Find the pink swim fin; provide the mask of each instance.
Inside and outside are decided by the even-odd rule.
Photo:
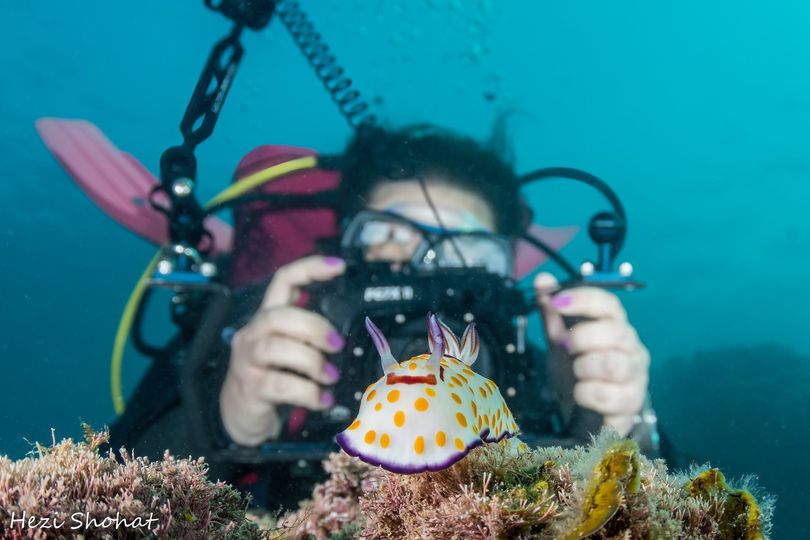
[[[521,279],[535,270],[548,259],[547,254],[526,240],[518,240],[516,246],[515,277]],[[533,223],[527,231],[529,235],[537,238],[555,250],[559,250],[571,241],[579,230],[579,226],[544,227]]]
[[[148,195],[159,182],[135,157],[116,148],[106,136],[92,123],[82,120],[73,120],[54,118],[41,118],[36,121],[36,128],[47,147],[86,194],[107,214],[126,228],[152,243],[162,245],[169,239],[165,217],[148,203]],[[218,218],[212,216],[206,219],[205,225],[214,237],[213,255],[230,250],[233,236],[232,227]],[[158,203],[166,203],[166,197],[158,194],[157,199]]]

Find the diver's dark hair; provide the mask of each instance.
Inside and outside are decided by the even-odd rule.
[[[349,143],[343,157],[341,167],[342,180],[339,195],[340,207],[338,211],[342,220],[365,208],[368,195],[379,181],[407,179],[430,173],[444,175],[450,183],[480,195],[491,207],[495,216],[497,233],[516,236],[525,227],[525,206],[521,203],[518,178],[512,167],[491,150],[471,139],[431,125],[420,124],[389,131],[376,126],[361,128]]]

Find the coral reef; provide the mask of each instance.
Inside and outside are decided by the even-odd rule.
[[[361,510],[358,504],[359,498],[365,493],[371,493],[378,489],[385,475],[385,471],[342,453],[333,453],[323,466],[330,477],[323,483],[315,486],[312,499],[302,504],[302,509],[295,513],[284,517],[279,524],[279,536],[306,538],[313,536],[318,540],[324,540],[361,520]]]
[[[120,462],[112,452],[101,456],[97,450],[107,436],[87,429],[85,442],[74,443],[70,438],[46,447],[38,444],[30,457],[15,462],[0,456],[0,537],[9,539],[38,538],[276,538],[328,540],[373,539],[600,539],[764,540],[769,532],[773,500],[758,493],[751,478],[745,478],[733,489],[718,469],[704,467],[681,474],[669,473],[662,461],[651,461],[640,454],[635,443],[607,432],[596,438],[590,446],[565,449],[554,447],[532,449],[518,454],[498,444],[480,446],[459,462],[443,471],[404,475],[389,472],[342,453],[331,455],[324,465],[329,477],[299,511],[282,517],[246,515],[246,502],[238,492],[223,483],[213,483],[206,479],[206,464],[201,460],[177,459],[167,454],[158,462],[132,457],[122,449]]]
[[[167,453],[161,462],[151,462],[144,458],[134,458],[122,449],[120,463],[111,451],[106,455],[99,455],[98,447],[106,441],[106,433],[96,433],[85,426],[85,441],[77,443],[68,438],[57,443],[55,436],[51,446],[37,445],[29,457],[16,461],[0,456],[0,537],[5,539],[76,538],[169,538],[173,539],[226,538],[243,539],[262,538],[264,533],[244,515],[247,503],[237,491],[223,483],[212,483],[206,478],[207,466],[202,460],[176,459]]]
[[[589,482],[582,507],[580,523],[564,536],[564,540],[576,540],[589,536],[605,527],[609,520],[617,513],[624,502],[625,493],[635,494],[640,490],[640,477],[639,472],[640,464],[638,446],[633,440],[616,441],[608,448],[596,467]]]
[[[668,472],[663,461],[652,461],[641,455],[634,443],[607,432],[598,436],[588,448],[537,448],[516,455],[497,444],[477,448],[464,459],[446,470],[404,476],[369,466],[343,454],[334,454],[324,463],[331,478],[315,488],[313,499],[305,503],[300,511],[283,519],[277,533],[287,538],[440,539],[513,539],[527,538],[576,540],[587,538],[606,540],[621,539],[734,539],[757,540],[767,538],[774,501],[768,497],[758,496],[750,478],[743,480],[739,490],[730,488],[718,470],[705,467],[678,474]]]
[[[730,488],[726,482],[723,474],[715,467],[698,474],[687,483],[685,487],[691,496],[711,501],[719,501],[722,509],[718,518],[718,525],[721,538],[752,540],[761,540],[764,536],[762,530],[762,510],[751,492],[744,489],[735,490]]]

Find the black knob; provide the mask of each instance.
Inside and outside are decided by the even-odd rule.
[[[606,244],[615,245],[620,242],[624,236],[626,227],[625,223],[617,216],[610,212],[600,212],[593,216],[589,224],[588,230],[591,238],[596,244]]]

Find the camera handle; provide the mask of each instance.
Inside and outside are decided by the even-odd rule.
[[[590,439],[590,437],[598,434],[603,426],[604,420],[603,415],[591,409],[575,404],[572,411],[571,416],[564,431],[566,436],[582,443],[587,443]],[[594,320],[588,317],[568,317],[564,316],[563,321],[566,327],[570,331],[575,326],[581,322]]]
[[[580,268],[582,278],[581,283],[569,283],[563,287],[568,288],[582,284],[590,286],[631,290],[643,287],[643,283],[631,279],[632,265],[626,262],[620,264],[618,271],[614,270],[615,260],[626,232],[625,220],[614,212],[599,212],[592,217],[588,228],[589,236],[598,249],[596,263],[586,261]],[[604,416],[593,410],[575,404],[565,433],[573,439],[587,441],[591,435],[598,434],[604,422]],[[570,332],[577,324],[594,319],[579,316],[562,317],[566,327]]]
[[[661,449],[661,438],[658,429],[657,418],[651,403],[650,396],[648,392],[642,409],[636,416],[632,431],[626,436],[634,439],[640,444],[646,455],[651,456],[659,456]],[[566,428],[563,431],[563,435],[568,438],[571,445],[587,443],[591,437],[597,435],[601,430],[604,423],[604,416],[593,410],[575,404]],[[563,321],[569,332],[575,325],[593,319],[586,317],[563,317]]]

